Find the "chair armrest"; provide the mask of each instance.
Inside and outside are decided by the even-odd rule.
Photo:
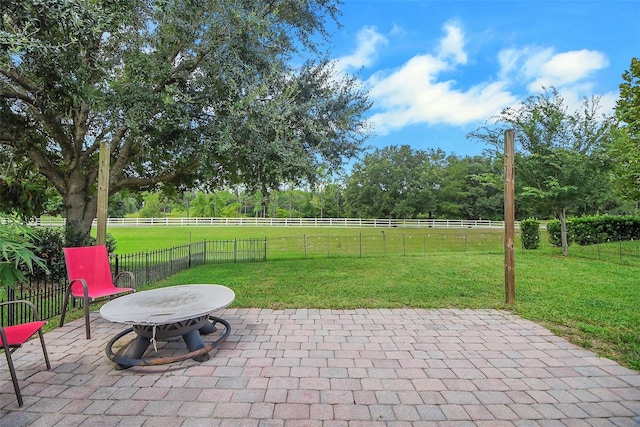
[[[23,304],[27,305],[31,308],[33,315],[34,321],[38,321],[40,320],[36,306],[31,302],[27,300],[20,300],[8,301],[0,303],[0,306],[6,306],[16,304]]]
[[[133,272],[127,271],[120,271],[115,277],[114,281],[116,286],[118,286],[118,282],[120,278],[124,275],[130,276],[129,277],[129,278],[131,285],[130,287],[135,289],[136,287],[136,278]]]
[[[88,285],[85,279],[79,278],[81,279],[74,279],[69,282],[68,289],[70,289],[71,290],[74,283],[76,282],[80,282],[82,286],[83,290],[83,293],[86,297],[88,294]]]

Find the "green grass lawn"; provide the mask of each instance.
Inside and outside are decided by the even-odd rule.
[[[430,247],[435,245],[439,250],[452,249],[462,249],[465,242],[464,238],[468,237],[467,243],[471,241],[485,244],[502,249],[502,229],[481,229],[459,228],[439,229],[419,228],[385,228],[295,227],[284,227],[192,226],[178,227],[150,226],[148,227],[110,227],[107,232],[114,237],[117,243],[116,253],[123,254],[159,249],[205,240],[226,240],[255,238],[272,240],[283,239],[287,240],[300,239],[304,236],[310,239],[329,236],[341,240],[347,239],[352,240],[362,236],[369,239],[385,239],[391,244],[397,244],[404,238],[405,242],[420,240],[419,245],[423,244],[426,238]]]
[[[618,253],[623,243],[584,248],[573,245],[567,258],[560,256],[560,249],[549,246],[543,233],[541,250],[523,251],[516,240],[516,303],[512,306],[505,305],[502,230],[448,229],[248,227],[225,227],[170,227],[110,228],[108,232],[117,239],[117,253],[130,253],[185,244],[191,241],[260,238],[267,238],[271,242],[301,239],[302,235],[312,241],[314,236],[331,236],[331,241],[352,245],[355,236],[364,235],[371,239],[385,239],[389,252],[378,250],[374,256],[344,257],[328,255],[301,259],[278,259],[267,262],[207,265],[186,270],[152,287],[188,283],[217,283],[229,286],[236,292],[235,307],[352,309],[357,308],[485,308],[504,309],[541,324],[576,344],[640,371],[640,291],[637,249],[630,249],[632,255],[623,259]],[[402,245],[412,240],[426,247],[421,255],[403,256]]]

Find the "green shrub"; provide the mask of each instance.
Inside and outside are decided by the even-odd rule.
[[[34,253],[43,260],[46,268],[33,267],[33,275],[36,280],[44,280],[46,274],[48,279],[56,281],[66,278],[66,266],[64,260],[63,248],[77,246],[74,241],[68,242],[69,233],[62,228],[56,228],[38,227],[32,229],[31,236],[31,240],[34,246]],[[116,243],[115,238],[111,235],[107,233],[106,240],[106,245],[108,253],[113,253],[116,248]],[[87,244],[92,245],[96,245],[96,239],[91,236]]]
[[[27,275],[32,273],[35,267],[39,267],[46,271],[46,267],[42,259],[40,259],[34,251],[34,246],[31,241],[32,237],[32,230],[28,227],[4,215],[0,215],[0,221],[2,225],[0,228],[0,286],[5,287],[14,286],[16,282],[23,282],[27,280]]]
[[[573,219],[576,242],[582,245],[586,245],[616,241],[625,241],[637,239],[640,235],[640,218],[629,216],[598,215],[594,216],[587,216]]]
[[[550,220],[547,224],[548,241],[555,247],[562,247],[561,234],[561,222],[558,220]],[[567,243],[569,246],[575,241],[574,228],[573,220],[568,218],[566,222],[567,230]]]
[[[621,240],[634,240],[640,238],[640,218],[629,216],[595,215],[567,219],[567,231],[569,243],[574,241],[582,246]],[[547,225],[549,241],[552,245],[557,247],[561,246],[560,233],[560,220],[552,220]]]
[[[559,220],[550,220],[547,224],[547,228],[548,240],[551,245],[555,247],[562,247],[561,238],[561,224]]]
[[[49,278],[52,280],[57,281],[66,277],[66,270],[64,262],[63,248],[65,245],[65,234],[63,228],[50,228],[42,227],[42,228],[32,228],[32,241],[35,247],[34,251],[44,262],[50,275]],[[34,268],[34,276],[38,279],[44,279],[45,270],[38,268]]]
[[[540,233],[539,226],[540,224],[538,220],[531,218],[520,221],[521,240],[524,249],[538,249],[540,244]]]

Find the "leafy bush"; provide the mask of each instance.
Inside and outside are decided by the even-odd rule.
[[[34,268],[33,275],[36,279],[44,280],[47,269],[49,274],[48,279],[56,281],[66,278],[66,267],[64,261],[63,247],[68,247],[79,246],[81,245],[74,245],[74,241],[68,242],[69,233],[61,228],[32,228],[32,242],[34,246],[34,253],[45,262],[46,269],[38,268]],[[113,253],[116,248],[116,243],[115,239],[112,235],[107,234],[106,245],[108,253]],[[96,239],[91,236],[87,245],[95,245]]]
[[[570,244],[573,240],[581,246],[623,240],[634,240],[640,238],[640,218],[629,216],[598,215],[567,219],[568,238]],[[560,239],[560,221],[554,220],[548,223],[547,228],[550,243],[557,247],[561,246]]]
[[[17,282],[22,282],[26,280],[26,274],[31,273],[36,266],[46,270],[44,263],[34,252],[34,247],[30,240],[31,238],[31,229],[9,218],[2,216],[0,219],[3,223],[0,229],[0,285],[5,286],[13,286]]]
[[[540,244],[540,238],[539,221],[532,218],[531,218],[520,221],[521,240],[524,249],[538,249]]]
[[[65,245],[65,234],[63,229],[49,228],[34,228],[32,234],[32,240],[35,247],[34,251],[45,263],[50,274],[49,279],[57,281],[66,277],[66,270],[64,262],[63,248]],[[36,279],[44,279],[44,271],[38,268],[34,270],[34,275]]]
[[[615,241],[620,241],[633,240],[638,238],[640,234],[640,218],[629,216],[622,216],[602,215],[600,216],[590,216],[577,218],[573,219],[576,241],[581,245],[585,245]]]
[[[548,241],[555,247],[562,247],[561,234],[561,222],[558,220],[552,220],[547,223]],[[569,246],[574,242],[573,236],[571,219],[567,219],[567,242]]]
[[[9,214],[14,214],[21,217],[24,221],[37,217],[42,214],[45,209],[47,198],[44,186],[24,178],[12,177],[13,178],[0,177],[0,211]]]

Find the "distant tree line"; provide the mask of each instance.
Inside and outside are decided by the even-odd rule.
[[[447,155],[441,150],[420,150],[405,145],[379,148],[354,165],[353,170],[339,181],[323,181],[313,188],[286,186],[265,196],[239,188],[214,191],[192,191],[179,194],[158,192],[117,194],[109,201],[109,217],[137,216],[142,217],[218,217],[341,218],[403,218],[478,219],[499,220],[503,219],[503,185],[500,179],[503,166],[502,161],[488,156],[469,156]],[[636,214],[636,206],[613,192],[614,183],[611,179],[600,191],[587,192],[569,211],[571,215],[612,214]],[[517,180],[516,215],[518,219],[533,217],[541,219],[556,218],[545,204],[532,202],[524,189],[525,182]],[[604,176],[611,175],[602,170]]]

